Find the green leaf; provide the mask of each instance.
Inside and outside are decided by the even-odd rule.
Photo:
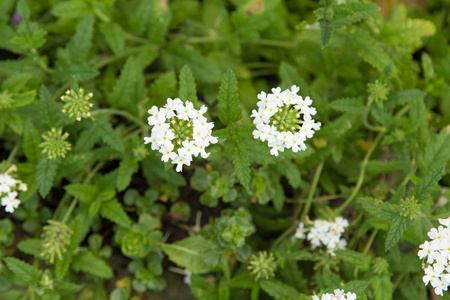
[[[221,122],[226,125],[230,125],[241,119],[242,115],[242,112],[239,106],[238,93],[238,83],[235,75],[230,68],[224,75],[219,89],[218,104],[218,115]]]
[[[236,140],[227,140],[225,143],[226,150],[231,154],[231,160],[234,166],[234,170],[240,182],[244,187],[248,188],[250,181],[251,175],[249,156],[248,150],[245,145],[246,144],[241,143],[237,138]]]
[[[61,112],[61,108],[57,104],[54,100],[53,102],[51,95],[45,86],[41,85],[39,93],[40,110],[39,108],[41,123],[48,128],[55,127],[59,125],[59,113]]]
[[[300,86],[303,85],[304,81],[299,75],[296,69],[296,68],[284,61],[282,61],[279,68],[279,76],[281,80],[280,86],[282,90],[290,88],[294,85]]]
[[[178,265],[187,269],[193,274],[197,274],[209,272],[211,271],[211,267],[205,262],[204,257],[204,253],[208,251],[212,246],[209,241],[200,236],[196,235],[197,236],[191,236],[180,241],[176,242],[172,244],[162,244],[161,248],[168,256],[170,260]]]
[[[132,179],[132,175],[138,170],[139,166],[138,164],[133,157],[129,156],[126,156],[120,163],[118,169],[117,183],[117,187],[118,191],[122,191],[126,189],[129,185]]]
[[[390,226],[390,227],[387,238],[386,237],[385,250],[386,252],[395,245],[396,245],[402,236],[404,232],[407,228],[411,221],[409,218],[404,217],[400,215],[395,215],[391,221]]]
[[[11,107],[13,108],[17,108],[25,106],[30,104],[35,100],[36,92],[35,90],[34,90],[19,94],[15,94],[14,97],[15,102],[13,103]]]
[[[40,249],[42,245],[43,241],[41,239],[33,238],[29,238],[19,242],[16,247],[22,252],[26,254],[32,255],[36,257],[40,256],[41,251]]]
[[[337,111],[353,113],[354,114],[360,114],[364,113],[365,108],[364,105],[364,101],[363,97],[355,97],[353,98],[344,98],[332,101],[329,105],[330,107],[331,108]]]
[[[26,263],[18,259],[11,257],[7,257],[2,259],[9,269],[24,283],[31,285],[38,284],[41,279],[42,275],[42,271],[37,269],[37,268]]]
[[[300,187],[301,181],[301,174],[296,164],[289,160],[279,160],[277,164],[275,164],[275,167],[280,174],[284,175],[287,179],[291,187],[296,188]]]
[[[56,3],[53,7],[51,11],[54,16],[61,18],[66,18],[70,19],[75,18],[86,15],[86,14],[90,13],[90,8],[88,2],[81,0],[71,0],[67,1],[64,1]]]
[[[136,81],[138,77],[141,73],[141,69],[136,62],[135,58],[131,55],[127,60],[122,70],[119,78],[113,88],[111,92],[108,96],[109,103],[115,107],[120,108],[125,108],[129,106],[132,106],[135,100],[132,99],[133,89],[134,91]]]
[[[36,181],[38,188],[40,194],[42,198],[45,198],[49,192],[53,184],[53,182],[56,176],[56,170],[59,163],[55,160],[51,160],[46,157],[46,155],[42,155],[39,160],[37,167],[36,176]]]
[[[56,278],[60,280],[61,279],[63,278],[69,269],[70,265],[72,261],[72,256],[70,255],[63,255],[63,257],[60,261],[59,259],[55,261],[55,272]]]
[[[380,72],[389,64],[391,63],[391,60],[382,47],[378,43],[369,33],[368,31],[361,29],[357,29],[355,33],[350,37],[349,41],[353,46],[357,54],[365,61]]]
[[[73,294],[79,291],[82,287],[82,285],[78,285],[70,282],[64,281],[56,281],[58,282],[54,283],[53,290],[54,292],[59,293],[69,293]]]
[[[366,212],[367,212],[371,215],[376,217],[384,221],[391,221],[394,216],[397,215],[397,211],[393,205],[375,198],[369,197],[359,197],[358,202]]]
[[[25,0],[18,0],[16,6],[16,10],[17,14],[24,18],[24,19],[28,19],[30,16],[30,10]]]
[[[124,50],[125,46],[125,44],[124,33],[122,29],[117,23],[111,22],[109,23],[100,23],[99,28],[100,26],[100,30],[104,37],[108,45],[112,50],[114,54],[118,56],[122,54]]]
[[[17,35],[10,40],[11,43],[16,45],[20,48],[29,50],[33,50],[43,46],[46,40],[47,31],[39,27],[39,24],[35,22],[30,22],[24,19],[18,26],[16,30]]]
[[[72,268],[76,271],[80,271],[91,274],[104,279],[109,279],[113,277],[113,273],[111,268],[105,263],[105,261],[95,256],[89,251],[82,251],[77,255],[73,257]]]
[[[66,62],[62,64],[58,63],[54,73],[52,75],[52,79],[57,82],[62,83],[70,81],[75,81],[82,82],[90,80],[96,77],[100,74],[98,70],[96,70],[94,66],[88,65],[88,62],[78,63],[80,64],[74,63]]]
[[[97,186],[93,186],[82,184],[68,184],[64,186],[64,188],[68,194],[79,200],[84,203],[88,203],[92,202],[99,192],[99,188]]]
[[[372,15],[376,15],[379,11],[379,7],[375,3],[367,2],[347,2],[341,4],[334,7],[335,15],[334,23],[337,28],[354,23],[359,22],[364,19],[366,19]]]
[[[321,19],[318,20],[318,21],[320,25],[321,32],[321,44],[322,48],[326,46],[327,46],[330,41],[334,30],[334,26],[333,22],[327,19],[323,18]]]
[[[132,223],[131,219],[129,217],[124,210],[122,205],[116,200],[118,199],[112,199],[114,200],[107,201],[102,203],[100,210],[100,214],[105,218],[114,222],[119,225],[123,227],[130,227]]]
[[[131,32],[140,35],[144,32],[149,21],[149,17],[151,14],[153,3],[153,1],[143,0],[141,0],[134,13],[129,16],[129,19],[128,26]]]
[[[417,163],[418,167],[422,174],[425,174],[434,169],[442,165],[445,165],[450,159],[450,126],[445,127],[447,128],[443,128],[439,134],[434,136],[431,141],[429,145],[425,148],[423,152],[418,155],[417,159]]]
[[[112,148],[120,152],[124,152],[124,146],[122,141],[120,137],[116,131],[112,127],[108,120],[107,115],[98,114],[100,115],[96,115],[95,120],[91,122],[92,126],[95,130],[95,134],[100,138],[108,145]]]
[[[392,298],[395,286],[394,285],[391,281],[389,276],[387,275],[381,275],[377,276],[373,276],[370,280],[373,292],[374,292],[374,299],[377,300],[390,300],[394,298]]]
[[[198,99],[196,93],[196,84],[191,70],[188,65],[186,65],[180,70],[179,79],[179,88],[178,95],[180,99],[184,101],[188,100],[192,102],[194,105],[194,107],[197,107],[197,103]]]
[[[41,155],[40,153],[40,149],[39,145],[41,141],[39,133],[33,125],[32,123],[27,120],[24,122],[23,133],[24,137],[23,146],[23,150],[25,155],[27,159],[30,163],[37,164],[39,159]]]
[[[427,198],[442,177],[442,176],[445,172],[445,170],[444,165],[433,170],[422,180],[413,188],[408,191],[408,195],[409,197],[413,197],[421,203],[426,198]]]
[[[150,86],[150,93],[154,100],[154,104],[158,106],[166,104],[167,98],[176,96],[177,81],[175,71],[168,71],[158,76],[158,77]]]
[[[75,32],[72,36],[68,43],[66,44],[66,48],[69,52],[70,58],[72,62],[76,62],[80,63],[86,60],[89,52],[92,45],[93,32],[94,28],[94,18],[91,14],[82,19],[77,26]]]
[[[262,289],[269,295],[275,299],[280,300],[291,299],[295,299],[299,297],[299,293],[292,287],[279,281],[271,280],[272,281],[265,280],[263,280],[259,282]]]
[[[183,66],[188,65],[192,71],[195,78],[199,81],[207,83],[216,83],[220,81],[222,72],[221,71],[217,64],[205,57],[199,52],[187,48],[183,43],[173,40],[164,47],[162,54],[162,59],[165,65],[165,69],[170,70],[180,70]]]
[[[338,250],[340,249],[333,251],[336,255],[336,257],[362,270],[367,270],[369,269],[371,265],[372,259],[370,256],[355,251],[349,250]]]
[[[423,91],[416,89],[404,89],[406,90],[401,90],[396,92],[389,96],[388,100],[386,101],[385,102],[385,107],[388,108],[392,108],[405,105],[417,99],[421,99],[424,98],[425,94]]]

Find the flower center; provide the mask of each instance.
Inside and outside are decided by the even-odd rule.
[[[270,118],[269,124],[275,126],[279,132],[285,131],[289,131],[293,133],[299,130],[301,126],[300,125],[304,122],[300,118],[300,111],[296,109],[290,105],[286,105],[280,108],[279,108],[277,112]]]
[[[174,146],[174,150],[173,151],[175,152],[180,148],[182,147],[182,142],[186,140],[191,140],[193,136],[193,124],[191,120],[187,120],[179,119],[177,117],[173,117],[169,119],[170,128],[172,132],[173,132],[175,136],[172,142]]]

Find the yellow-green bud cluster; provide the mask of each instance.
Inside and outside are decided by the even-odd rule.
[[[65,224],[54,220],[49,220],[48,225],[44,226],[42,235],[43,239],[42,250],[40,255],[50,261],[50,263],[54,263],[55,257],[60,260],[62,259],[62,254],[67,251],[67,247],[71,241],[71,237],[73,232],[71,228]]]
[[[42,149],[42,153],[47,153],[48,159],[54,159],[58,157],[65,157],[66,152],[71,149],[71,144],[65,140],[67,139],[69,135],[67,132],[63,134],[62,129],[58,129],[52,128],[52,130],[45,132],[41,137],[45,140],[39,145]]]
[[[77,89],[73,89],[66,91],[65,95],[61,96],[61,100],[65,102],[62,112],[68,114],[71,118],[75,118],[77,121],[81,121],[82,118],[90,117],[90,108],[94,105],[88,101],[93,97],[93,93],[84,94],[84,90],[81,88]]]

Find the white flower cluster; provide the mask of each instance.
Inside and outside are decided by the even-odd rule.
[[[344,290],[335,289],[337,290],[334,290],[334,294],[328,294],[330,293],[325,294],[324,293],[320,299],[318,296],[312,296],[313,300],[356,300],[357,298],[356,294],[355,293],[347,292],[346,294]]]
[[[17,199],[18,193],[17,191],[27,191],[27,185],[18,180],[15,179],[7,173],[13,171],[17,171],[17,168],[13,165],[8,171],[0,175],[0,191],[1,205],[5,207],[5,212],[13,213],[20,203],[20,199]]]
[[[253,110],[251,115],[254,119],[253,123],[257,126],[253,133],[254,139],[259,139],[264,142],[267,141],[271,154],[278,157],[279,151],[283,152],[286,147],[294,152],[302,151],[306,149],[305,139],[312,137],[316,131],[320,129],[321,123],[313,120],[311,116],[316,114],[316,108],[309,106],[313,103],[309,97],[303,98],[297,94],[300,88],[294,85],[288,90],[281,92],[281,87],[273,88],[269,94],[262,92],[258,95],[259,102],[257,104],[259,110]]]
[[[337,249],[345,249],[347,242],[341,238],[341,235],[349,225],[348,221],[341,217],[337,217],[334,222],[330,222],[325,220],[315,220],[312,227],[308,229],[305,229],[305,223],[300,223],[296,231],[295,236],[296,238],[303,239],[306,237],[311,244],[311,248],[314,249],[321,246],[326,246],[330,253]],[[309,229],[309,232],[306,236],[305,234]]]
[[[426,258],[426,262],[422,264],[425,274],[423,277],[423,281],[427,286],[429,282],[435,289],[435,294],[443,296],[443,291],[447,291],[448,287],[450,284],[450,267],[449,263],[450,257],[450,218],[445,219],[439,219],[439,223],[443,225],[437,228],[432,228],[428,233],[428,235],[431,240],[430,242],[426,241],[420,246],[421,250],[418,251],[418,255],[421,260]]]
[[[202,158],[207,158],[210,153],[205,152],[205,148],[210,145],[218,142],[217,138],[210,135],[215,124],[211,122],[208,123],[206,118],[202,115],[207,111],[207,107],[203,105],[199,111],[195,109],[192,102],[188,101],[184,103],[179,99],[174,99],[168,98],[166,103],[163,107],[159,109],[155,106],[148,110],[150,117],[148,117],[148,124],[153,126],[150,137],[144,137],[145,144],[151,143],[152,150],[158,150],[162,155],[161,161],[167,162],[170,159],[173,164],[177,164],[176,171],[181,172],[183,165],[189,166],[193,158],[200,154]]]

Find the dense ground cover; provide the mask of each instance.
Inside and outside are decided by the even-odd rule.
[[[372,1],[192,0],[76,0],[58,1],[0,0],[0,199],[0,299],[8,299],[376,299],[450,299],[447,289],[450,282],[450,236],[449,221],[450,99],[449,2],[438,0],[406,5],[395,1]]]

